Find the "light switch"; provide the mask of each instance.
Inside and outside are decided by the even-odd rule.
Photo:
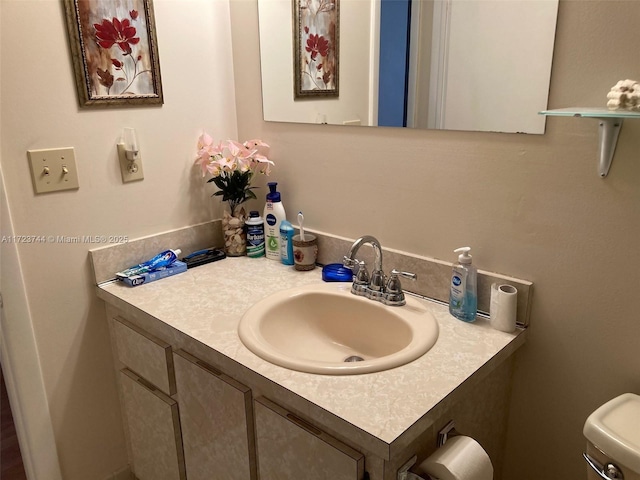
[[[46,193],[63,190],[78,189],[79,185],[74,150],[73,146],[68,148],[27,150],[33,184],[35,193]]]

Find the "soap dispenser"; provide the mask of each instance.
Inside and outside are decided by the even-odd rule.
[[[453,251],[456,253],[462,252],[458,257],[458,263],[453,266],[450,289],[450,294],[449,311],[455,317],[466,322],[471,322],[475,321],[477,314],[477,270],[472,264],[472,257],[469,253],[471,247],[462,247]]]

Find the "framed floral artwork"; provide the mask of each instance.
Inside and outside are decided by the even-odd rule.
[[[65,7],[69,37],[79,101],[81,107],[101,107],[154,104],[163,104],[163,99],[152,0],[63,0]]]
[[[293,4],[294,46],[294,98],[317,97],[339,97],[339,0],[295,0]]]

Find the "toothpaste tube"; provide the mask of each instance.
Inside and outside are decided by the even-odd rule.
[[[149,260],[138,265],[133,266],[121,272],[117,272],[116,275],[119,278],[126,278],[151,272],[168,266],[177,260],[177,256],[181,254],[180,248],[175,250],[168,250],[161,253]]]
[[[184,272],[187,270],[187,264],[179,260],[177,260],[167,267],[163,267],[155,271],[129,277],[121,277],[118,279],[129,286],[133,287],[158,280]]]

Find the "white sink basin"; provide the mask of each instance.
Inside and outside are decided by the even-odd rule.
[[[299,287],[271,295],[252,306],[241,319],[238,330],[240,338],[247,348],[265,360],[290,369],[311,373],[335,375],[360,374],[390,369],[413,361],[428,351],[436,342],[438,335],[438,325],[432,314],[416,299],[407,296],[407,305],[400,307],[385,306],[381,303],[350,294],[351,283],[326,283]]]

